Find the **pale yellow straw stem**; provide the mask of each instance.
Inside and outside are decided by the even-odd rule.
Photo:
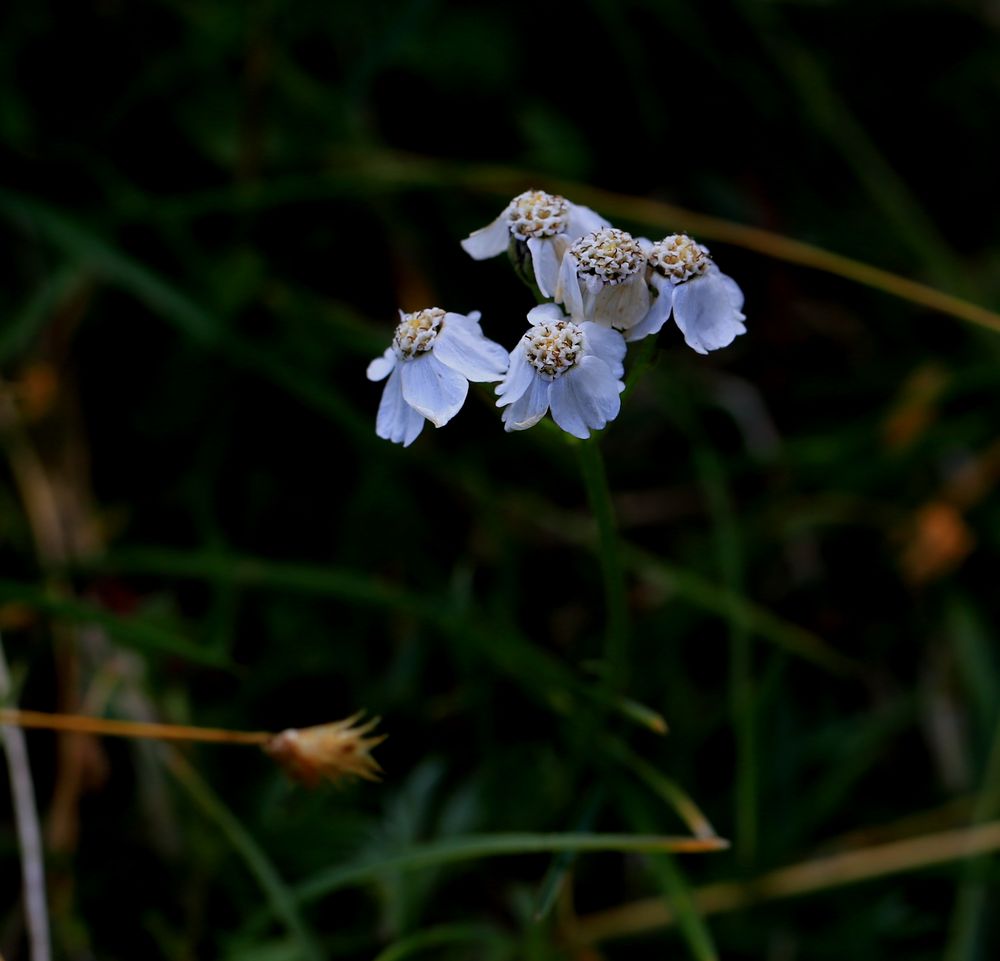
[[[0,724],[27,728],[68,731],[106,736],[163,740],[209,742],[254,745],[263,745],[269,742],[274,735],[270,732],[254,731],[241,731],[180,725],[117,720],[79,715],[58,714],[27,710],[0,709]]]

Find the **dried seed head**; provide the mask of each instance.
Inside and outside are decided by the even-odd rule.
[[[677,284],[705,273],[712,263],[708,248],[696,242],[686,234],[673,234],[653,245],[648,257],[650,265],[660,274],[671,279]]]
[[[541,373],[553,379],[561,375],[579,362],[584,346],[584,335],[580,327],[568,320],[536,325],[529,330],[526,354],[528,361]]]
[[[563,197],[540,191],[527,191],[514,198],[508,206],[505,212],[511,232],[519,239],[526,240],[533,237],[540,238],[553,236],[563,232],[567,229],[569,218],[569,204]]]
[[[408,359],[416,354],[430,350],[438,334],[445,311],[436,307],[422,310],[412,313],[402,313],[402,319],[395,330],[392,345],[398,356],[403,359]]]
[[[364,736],[378,724],[380,718],[374,718],[362,725],[354,727],[362,716],[360,712],[345,720],[303,729],[288,729],[274,736],[264,747],[265,752],[275,759],[288,775],[308,787],[316,787],[323,779],[334,783],[353,776],[374,781],[379,780],[381,768],[368,752],[385,739],[385,735],[369,738]]]
[[[627,232],[607,226],[581,238],[570,247],[569,252],[574,258],[578,266],[577,273],[597,276],[604,284],[613,285],[621,283],[642,268],[646,262],[645,256],[637,241]]]

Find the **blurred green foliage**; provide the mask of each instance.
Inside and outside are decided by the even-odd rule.
[[[385,782],[305,792],[246,748],[205,747],[175,755],[118,741],[60,752],[48,734],[29,735],[35,781],[50,826],[50,901],[57,958],[240,958],[644,959],[653,957],[985,961],[1000,951],[998,860],[955,861],[702,918],[691,890],[721,879],[748,879],[823,852],[1000,817],[1000,677],[998,663],[1000,340],[928,309],[748,250],[711,244],[720,264],[746,291],[749,334],[705,359],[669,330],[601,443],[621,534],[630,626],[626,701],[601,682],[604,597],[595,528],[574,451],[549,430],[504,436],[488,389],[477,390],[458,419],[402,452],[373,434],[380,388],[364,380],[365,364],[389,342],[397,308],[481,309],[487,335],[512,346],[532,302],[503,261],[471,262],[457,243],[506,204],[497,167],[524,171],[524,186],[560,179],[671,202],[806,240],[996,308],[1000,305],[1000,183],[996,177],[1000,26],[995,4],[632,0],[518,8],[496,2],[228,3],[10,0],[0,29],[0,238],[7,255],[0,264],[0,627],[24,705],[255,730],[322,724],[364,708],[383,717]],[[611,851],[574,856],[527,842],[544,834],[687,834],[690,798],[732,846],[730,852],[662,858]],[[680,923],[589,947],[574,942],[572,918],[662,893]],[[13,821],[1,808],[0,950],[8,961],[25,957]],[[425,158],[458,172],[455,184],[426,177]],[[507,831],[517,856],[484,857]],[[667,738],[647,730],[656,714],[671,725]],[[685,227],[631,222],[636,233]]]

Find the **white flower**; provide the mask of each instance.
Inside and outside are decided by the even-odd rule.
[[[486,227],[474,232],[460,243],[464,250],[475,259],[480,260],[499,255],[507,249],[511,237],[518,241],[525,242],[530,253],[537,285],[543,296],[552,297],[558,280],[559,268],[566,249],[574,240],[607,224],[599,215],[589,208],[571,203],[560,196],[538,191],[527,191],[514,198],[496,220]]]
[[[685,234],[673,234],[654,244],[644,241],[649,265],[648,280],[657,294],[648,313],[643,320],[626,332],[626,339],[633,341],[658,332],[673,312],[674,319],[689,346],[701,354],[727,346],[739,335],[745,333],[742,291],[733,279],[721,273],[709,255],[708,249]]]
[[[458,412],[466,398],[469,381],[484,382],[500,380],[507,369],[508,359],[506,349],[485,337],[479,325],[480,312],[474,311],[468,315],[446,312],[439,308],[430,308],[412,313],[400,312],[400,322],[396,329],[391,346],[367,367],[368,380],[379,381],[388,376],[377,414],[376,432],[379,437],[408,446],[420,434],[425,418],[438,427],[443,426]]]
[[[590,430],[602,428],[619,413],[626,345],[621,333],[591,322],[577,323],[566,317],[556,304],[542,304],[527,314],[532,325],[511,353],[507,374],[496,389],[498,406],[505,407],[502,418],[507,431],[527,429],[537,423],[550,408],[555,421],[565,432],[582,439],[589,437]]]
[[[562,262],[555,299],[564,305],[576,323],[589,321],[627,331],[647,315],[650,304],[650,296],[646,281],[646,256],[638,241],[626,232],[610,227],[604,227],[581,238],[569,247]]]

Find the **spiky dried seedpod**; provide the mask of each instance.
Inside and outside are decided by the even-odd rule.
[[[359,726],[355,726],[362,717],[362,711],[344,720],[302,729],[288,729],[273,736],[263,747],[264,751],[278,763],[290,777],[311,789],[325,780],[334,784],[352,776],[375,782],[380,779],[381,767],[370,755],[370,750],[385,740],[386,736],[365,737],[379,722],[381,718],[376,717]]]

